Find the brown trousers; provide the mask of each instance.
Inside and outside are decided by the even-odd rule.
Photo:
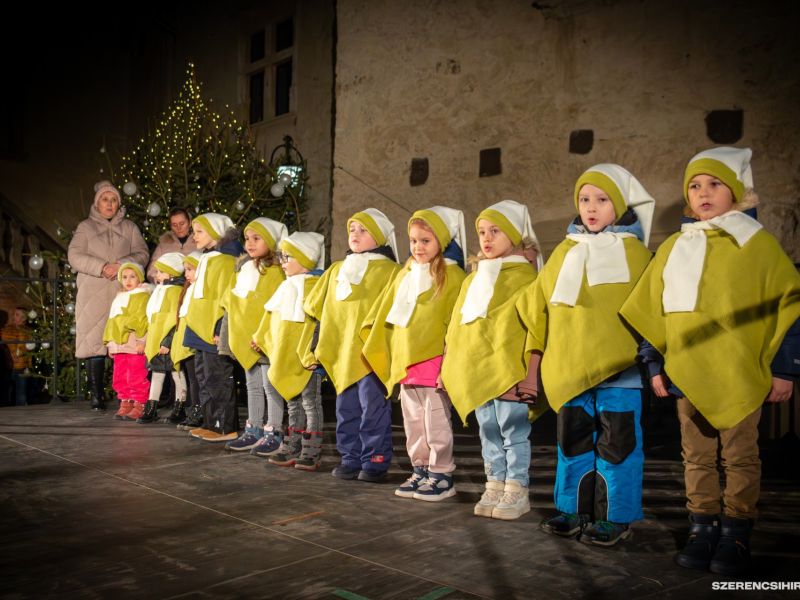
[[[760,492],[761,465],[758,444],[758,426],[761,414],[761,407],[731,429],[717,431],[686,398],[678,398],[677,411],[681,429],[682,454],[685,468],[685,483],[688,509],[692,514],[715,515],[723,512],[725,516],[743,519],[754,519]],[[719,466],[720,462],[725,476],[725,488],[721,494]]]

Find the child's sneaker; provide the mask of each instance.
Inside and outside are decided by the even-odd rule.
[[[301,436],[299,432],[293,430],[289,436],[285,436],[282,443],[277,451],[268,458],[269,462],[274,465],[288,467],[294,466],[301,453]]]
[[[396,496],[408,498],[412,498],[422,482],[427,478],[428,473],[425,467],[414,467],[411,476],[399,487],[395,491]]]
[[[413,495],[414,499],[433,502],[439,501],[454,496],[456,493],[452,476],[446,474],[429,472],[427,479],[421,482],[417,490]]]
[[[331,475],[334,477],[345,480],[352,480],[357,479],[361,471],[360,466],[356,467],[349,467],[343,464],[339,464],[331,471]]]
[[[540,528],[547,533],[564,537],[570,537],[583,531],[583,530],[589,522],[589,516],[582,514],[567,513],[561,512],[558,515],[544,520],[540,524]]]
[[[294,467],[299,470],[314,471],[321,466],[321,459],[322,433],[310,432],[304,432],[302,435],[302,450],[300,456],[295,463]]]
[[[383,483],[387,479],[388,475],[386,471],[377,471],[361,469],[358,474],[356,478],[357,480],[366,482],[371,483]]]
[[[240,452],[250,450],[258,444],[262,437],[262,429],[254,427],[247,423],[245,430],[240,437],[235,440],[227,442],[225,446],[226,449],[231,451]]]
[[[474,515],[491,518],[494,509],[502,498],[505,487],[505,482],[490,480],[486,482],[486,488],[481,498],[474,508]]]
[[[250,450],[250,454],[261,457],[267,457],[271,456],[277,452],[282,444],[283,438],[282,434],[279,430],[268,429],[265,427],[263,436],[254,447]]]
[[[629,523],[619,523],[608,521],[596,521],[584,530],[580,537],[580,541],[587,544],[608,547],[612,546],[621,541],[627,539],[632,535],[632,531],[629,527]]]
[[[529,500],[528,487],[523,485],[517,480],[510,479],[505,481],[504,493],[501,499],[492,511],[492,518],[503,520],[514,520],[520,517],[524,514],[530,511],[530,504]]]

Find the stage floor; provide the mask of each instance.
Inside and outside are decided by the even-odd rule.
[[[683,495],[682,470],[676,439],[650,436],[644,479],[644,521],[635,524],[633,538],[614,549],[600,549],[540,532],[539,521],[551,513],[555,460],[551,422],[538,423],[532,436],[531,513],[509,523],[471,515],[484,486],[479,439],[472,430],[456,427],[457,496],[436,504],[394,497],[394,487],[406,478],[409,467],[399,420],[394,429],[395,458],[386,485],[331,478],[330,469],[338,463],[332,421],[326,424],[323,469],[314,473],[268,465],[265,459],[225,451],[222,446],[199,441],[168,425],[143,425],[113,420],[112,413],[92,413],[83,402],[0,408],[0,598],[342,598],[346,599],[579,598],[715,598],[714,583],[734,580],[674,566],[673,555],[685,539],[687,524]],[[796,479],[780,473],[765,474],[760,518],[753,536],[755,569],[745,581],[799,581],[800,497]],[[751,591],[747,598],[786,598],[797,592]]]

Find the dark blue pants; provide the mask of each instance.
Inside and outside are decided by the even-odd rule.
[[[351,469],[359,468],[366,471],[377,472],[384,472],[388,470],[392,456],[391,403],[385,397],[384,387],[375,374],[370,373],[343,391],[336,399],[336,408],[337,424],[336,430],[337,448],[342,458],[342,465]]]

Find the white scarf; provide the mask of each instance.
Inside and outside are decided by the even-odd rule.
[[[249,293],[255,290],[260,278],[261,274],[257,268],[255,260],[249,260],[243,264],[236,276],[235,284],[231,291],[236,296],[243,299],[247,297]]]
[[[212,251],[203,254],[199,262],[196,273],[196,279],[192,297],[200,299],[204,298],[204,287],[207,265],[210,259],[221,254],[219,251]]]
[[[305,285],[305,280],[312,275],[304,273],[292,276],[283,281],[271,298],[265,303],[264,308],[266,312],[278,312],[283,321],[301,322],[305,322],[305,313],[303,309]]]
[[[179,310],[178,317],[182,318],[186,317],[191,299],[195,283],[191,283],[187,288]]]
[[[663,308],[666,313],[677,312],[691,312],[695,310],[705,258],[707,242],[706,230],[721,229],[733,237],[741,249],[755,233],[762,229],[762,225],[747,215],[737,210],[733,210],[709,220],[683,224],[681,236],[677,239],[670,253],[663,271],[664,290],[662,296]]]
[[[347,255],[337,275],[336,299],[340,301],[344,300],[350,296],[352,292],[352,285],[359,285],[367,270],[370,261],[377,260],[390,260],[385,256],[380,254],[369,252]]]
[[[421,264],[413,262],[409,270],[405,274],[397,289],[391,308],[386,318],[386,322],[402,327],[406,327],[415,309],[418,297],[433,287],[433,279],[430,273],[430,263]],[[446,265],[457,264],[452,259],[445,259]]]
[[[150,293],[153,287],[147,284],[129,291],[122,291],[117,294],[112,302],[109,314],[109,318],[113,318],[122,314],[123,314],[123,309],[127,307],[129,303],[132,294],[143,293]]]
[[[568,234],[566,238],[578,242],[565,254],[550,301],[553,304],[576,305],[585,271],[589,286],[614,283],[627,283],[631,280],[623,238],[636,236],[631,233],[622,233],[602,232],[597,234]]]
[[[149,323],[151,320],[153,315],[157,314],[161,309],[165,295],[166,297],[167,286],[162,283],[156,286],[146,306],[146,314]]]
[[[488,308],[493,295],[496,282],[503,264],[508,263],[525,263],[529,262],[523,257],[518,255],[512,255],[507,257],[495,259],[484,259],[479,262],[476,274],[472,280],[466,294],[464,303],[460,311],[462,316],[461,324],[467,324],[479,318],[485,318],[488,312]]]

